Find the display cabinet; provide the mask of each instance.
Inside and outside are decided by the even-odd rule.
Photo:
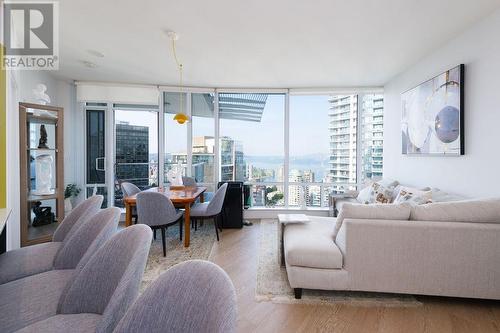
[[[58,224],[64,217],[64,161],[63,138],[63,108],[51,106],[25,103],[19,103],[20,143],[20,213],[21,247],[50,241]]]

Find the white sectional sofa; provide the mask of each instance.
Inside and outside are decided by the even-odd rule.
[[[354,215],[346,214],[337,235],[335,235],[336,218],[311,217],[311,222],[306,224],[290,224],[285,227],[284,236],[285,261],[289,282],[297,298],[301,297],[302,289],[345,290],[432,295],[490,299],[500,299],[500,199],[445,202],[415,206],[401,204],[400,210],[408,209],[407,213],[388,212],[387,217],[382,218],[384,210],[396,205],[375,205],[376,213],[367,212],[364,219],[359,206],[368,206],[359,204],[346,204]]]

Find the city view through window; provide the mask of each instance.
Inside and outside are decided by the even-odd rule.
[[[180,165],[184,175],[190,175],[209,189],[208,199],[214,191],[218,180],[227,181],[242,181],[251,187],[249,204],[253,206],[284,207],[327,207],[329,193],[341,193],[348,189],[356,189],[356,185],[382,176],[383,118],[383,95],[377,94],[342,95],[291,95],[289,108],[288,175],[285,167],[285,94],[219,93],[218,97],[219,139],[216,148],[215,129],[215,93],[183,93],[183,108],[191,117],[191,122],[186,125],[179,125],[171,119],[180,107],[180,94],[165,92],[164,97],[164,116],[160,118],[164,123],[164,181],[167,182],[167,173],[174,165]],[[158,185],[158,120],[156,112],[115,110],[116,182],[131,181],[142,187]],[[115,192],[115,203],[119,204],[121,194],[117,185]]]

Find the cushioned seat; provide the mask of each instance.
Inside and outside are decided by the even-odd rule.
[[[25,333],[56,332],[70,332],[75,333],[82,332],[95,332],[97,325],[101,319],[102,315],[86,313],[81,314],[73,314],[57,315],[35,323],[24,328],[15,333]]]
[[[2,284],[28,276],[48,271],[53,269],[53,263],[57,253],[61,246],[62,242],[49,242],[35,245],[6,252],[0,256],[0,284]]]
[[[359,201],[355,198],[338,198],[336,202],[336,208],[339,212],[342,210],[342,206],[346,203],[359,203]]]
[[[287,264],[294,266],[298,266],[314,268],[335,269],[342,269],[343,259],[341,252],[334,242],[333,237],[335,223],[335,219],[331,218],[310,217],[311,222],[303,224],[290,224],[286,225],[284,234],[285,256]]]
[[[190,212],[191,216],[208,216],[209,213],[211,213],[207,211],[207,208],[209,203],[207,202],[205,203],[197,203],[191,207]]]
[[[5,333],[14,331],[31,324],[49,317],[56,315],[58,303],[67,283],[72,279],[75,270],[54,270],[27,277],[0,285],[0,325],[1,331]]]

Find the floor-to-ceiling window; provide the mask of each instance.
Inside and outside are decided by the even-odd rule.
[[[142,189],[158,186],[158,110],[148,110],[148,107],[114,105],[115,132],[115,185],[114,192],[115,206],[123,207],[123,195],[120,185],[123,182],[130,182]]]
[[[188,94],[186,93],[170,92],[165,92],[163,96],[164,110],[164,156],[164,181],[168,183],[169,173],[175,174],[175,170],[180,169],[184,177],[188,174],[187,170],[188,162],[188,138],[187,123],[183,124],[179,124],[173,119],[176,114],[182,111],[183,113],[188,114],[187,100]]]
[[[87,145],[86,188],[87,196],[95,192],[111,196],[110,205],[122,206],[122,196],[119,185],[122,181],[130,181],[142,188],[167,184],[173,169],[179,168],[182,174],[194,177],[197,183],[208,187],[207,200],[215,191],[218,181],[242,181],[250,187],[249,205],[255,207],[327,207],[329,193],[341,193],[366,182],[382,177],[383,123],[383,95],[371,93],[345,94],[305,94],[295,91],[289,93],[232,91],[187,89],[182,94],[176,91],[162,93],[160,106],[126,105],[107,103],[86,103],[86,139]],[[189,116],[189,122],[180,125],[172,118],[181,111]],[[108,145],[109,132],[113,137]]]
[[[206,197],[208,201],[214,192],[216,180],[215,177],[215,151],[216,147],[215,136],[215,124],[214,120],[215,112],[214,93],[191,93],[191,124],[192,128],[191,151],[191,176],[195,178],[196,182],[207,187]]]
[[[284,128],[285,94],[247,93],[219,93],[220,149],[220,180],[225,181],[232,180],[245,182],[251,186],[251,206],[284,206]]]

